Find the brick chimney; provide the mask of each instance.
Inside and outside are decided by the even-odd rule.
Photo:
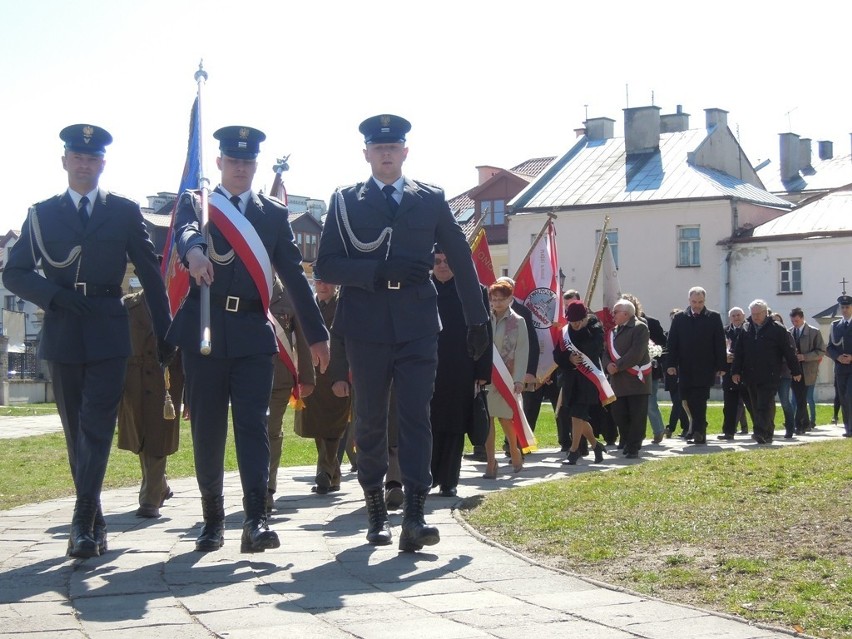
[[[654,106],[624,108],[625,149],[628,155],[635,153],[651,152],[659,149],[660,131],[660,107]]]
[[[798,176],[799,171],[800,145],[799,135],[791,132],[780,134],[780,163],[781,177],[782,181],[790,180]]]
[[[476,168],[478,172],[478,185],[483,184],[502,170],[499,168],[487,165],[483,165],[481,166],[477,166]]]
[[[683,132],[689,130],[689,114],[683,113],[682,105],[677,105],[676,109],[676,113],[661,115],[660,122],[660,127],[661,133]]]
[[[605,140],[614,138],[614,128],[615,120],[605,117],[589,118],[583,123],[585,127],[585,134],[589,140]]]
[[[811,139],[807,138],[801,138],[799,141],[800,146],[799,153],[799,170],[812,169],[812,154]]]
[[[818,141],[818,155],[820,160],[827,160],[833,158],[833,142],[828,140]]]
[[[728,111],[717,108],[705,108],[706,128],[708,130],[714,126],[722,126],[727,127],[727,117]]]

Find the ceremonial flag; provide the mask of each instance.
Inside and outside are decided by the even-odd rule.
[[[492,383],[497,391],[512,411],[512,424],[517,443],[524,454],[537,450],[536,440],[523,410],[521,395],[514,392],[514,381],[506,365],[497,349],[496,345],[492,345],[493,353]]]
[[[471,248],[472,256],[478,278],[481,284],[488,287],[496,280],[489,246],[484,228],[480,227],[473,237],[471,244]]]
[[[163,251],[162,271],[172,315],[176,312],[189,289],[189,274],[183,266],[177,251],[174,233],[174,225],[177,208],[182,193],[188,189],[198,189],[201,172],[199,116],[199,100],[197,96],[191,110],[187,154],[178,192],[178,196],[173,207],[171,215],[171,221]]]
[[[612,308],[621,296],[621,292],[618,275],[618,271],[616,267],[611,247],[606,239],[604,241],[603,254],[600,267],[600,275],[602,278],[602,288],[603,308],[595,313],[601,320],[607,332],[611,331],[614,327],[614,321],[612,313]]]
[[[521,265],[515,277],[514,297],[531,311],[539,343],[529,345],[539,349],[539,360],[537,378],[542,383],[555,367],[552,350],[561,340],[561,327],[564,323],[563,303],[558,280],[559,271],[557,253],[555,228],[550,217],[534,242],[527,256]]]

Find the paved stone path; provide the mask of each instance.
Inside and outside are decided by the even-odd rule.
[[[792,632],[753,625],[735,618],[638,595],[546,568],[483,540],[460,524],[453,512],[459,500],[431,496],[427,502],[427,520],[441,528],[441,543],[416,554],[399,554],[396,546],[372,547],[365,543],[365,515],[362,496],[353,474],[345,475],[341,492],[325,496],[310,494],[313,468],[282,468],[279,484],[285,488],[270,524],[282,538],[282,548],[257,555],[239,554],[241,515],[239,479],[234,472],[226,476],[227,537],[222,551],[206,554],[193,552],[200,524],[200,503],[194,478],[171,481],[175,496],[165,504],[160,520],[138,520],[136,488],[105,491],[102,500],[110,532],[110,552],[96,559],[76,560],[64,557],[73,499],[59,499],[0,512],[0,638],[33,639],[138,639],[147,637],[252,639],[277,637],[462,639],[475,637],[624,639],[631,638],[672,639],[759,639],[790,636]],[[591,470],[588,460],[571,469],[560,465],[561,455],[553,449],[528,455],[526,468],[518,476],[503,472],[496,481],[480,479],[485,465],[463,462],[460,498]],[[756,446],[744,436],[733,442],[686,448],[677,438],[643,449],[644,460],[625,461],[620,455],[607,456],[608,464],[591,467],[602,470],[698,450],[750,449]],[[824,426],[799,441],[841,438],[842,427]],[[396,543],[402,514],[392,514]],[[0,433],[10,430],[7,420],[28,418],[0,418]]]

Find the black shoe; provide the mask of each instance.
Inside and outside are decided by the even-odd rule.
[[[440,539],[439,532],[436,527],[427,525],[424,518],[424,507],[427,494],[423,492],[405,494],[404,512],[399,545],[399,550],[405,552],[413,552],[421,550],[423,546],[430,546],[439,543]]]
[[[391,484],[385,487],[385,504],[388,510],[393,511],[398,510],[403,505],[404,497],[404,493],[402,487],[396,484]]]
[[[331,477],[326,471],[320,471],[315,478],[315,490],[311,491],[323,495],[328,493],[331,486]]]
[[[329,487],[328,491],[329,493],[336,492],[340,491],[340,485],[333,485]]]
[[[93,525],[93,537],[96,543],[100,556],[106,553],[108,549],[107,534],[107,528],[100,503],[97,508]]]
[[[791,432],[787,432],[789,433],[785,433],[784,438],[790,440],[794,438],[794,434]]]
[[[687,443],[690,443],[694,445],[706,445],[706,435],[695,435],[691,440],[687,440]]]
[[[745,435],[749,434],[749,432],[748,428],[741,428],[739,431],[740,434],[744,434]]]
[[[392,540],[392,536],[383,492],[380,488],[375,490],[365,491],[365,496],[369,526],[366,537],[367,541],[372,545],[389,545]]]
[[[274,492],[275,491],[267,490],[265,501],[265,511],[268,516],[276,511],[275,505]]]
[[[721,434],[716,436],[718,440],[725,440],[730,441],[735,439],[735,435]]]
[[[576,465],[578,459],[579,459],[580,455],[579,451],[569,451],[567,458],[563,461],[563,465]]]
[[[265,492],[253,491],[244,496],[243,503],[245,516],[240,549],[240,553],[257,553],[280,547],[280,541],[276,533],[269,529],[265,512]]]
[[[457,497],[457,487],[441,487],[438,494],[442,497]]]
[[[94,537],[93,528],[98,505],[94,499],[78,498],[76,502],[70,530],[67,554],[72,557],[81,558],[90,558],[99,556],[99,549]]]
[[[216,497],[202,497],[202,506],[204,522],[200,534],[195,543],[195,550],[199,552],[211,552],[219,550],[224,545],[224,517],[223,496]]]
[[[163,495],[162,495],[159,507],[163,507],[164,504],[166,500],[171,499],[173,496],[173,492],[168,486],[164,491]]]
[[[670,427],[666,427],[663,432],[664,438],[671,438],[674,429]]]
[[[595,456],[594,459],[594,463],[598,464],[603,462],[604,447],[599,441],[594,448],[594,452]]]
[[[626,452],[624,456],[628,459],[635,459],[639,458],[639,454],[640,453],[631,451],[632,452]]]
[[[141,518],[149,518],[154,519],[160,517],[160,511],[158,507],[151,504],[143,504],[136,510],[135,516]]]

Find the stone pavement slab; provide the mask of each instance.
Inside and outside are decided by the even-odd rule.
[[[281,549],[253,555],[238,552],[242,515],[239,477],[233,472],[225,477],[226,545],[218,552],[203,554],[193,551],[202,518],[195,479],[171,480],[174,497],[165,503],[160,520],[136,519],[136,488],[105,491],[102,501],[110,532],[110,551],[100,558],[78,561],[64,556],[74,500],[67,498],[0,511],[0,639],[88,639],[160,636],[180,638],[298,636],[305,639],[338,637],[444,639],[487,637],[564,637],[598,639],[763,639],[793,636],[793,632],[754,625],[739,619],[640,595],[544,567],[482,538],[458,521],[455,510],[461,499],[430,497],[426,505],[428,521],[440,527],[441,543],[416,554],[399,553],[395,545],[375,548],[365,543],[365,512],[362,495],[353,474],[346,475],[340,492],[322,496],[309,493],[312,468],[284,468],[279,475],[283,492],[270,523],[282,539]],[[602,471],[681,454],[709,454],[723,450],[749,451],[757,446],[743,436],[736,440],[694,448],[675,438],[643,448],[641,460],[626,460],[614,453],[598,466],[583,460],[575,467],[562,466],[558,450],[531,453],[521,474],[503,473],[495,481],[480,478],[485,465],[464,461],[459,489],[460,498],[586,472]],[[816,432],[777,446],[841,437],[842,427],[821,426]],[[402,513],[390,516],[397,542]]]

